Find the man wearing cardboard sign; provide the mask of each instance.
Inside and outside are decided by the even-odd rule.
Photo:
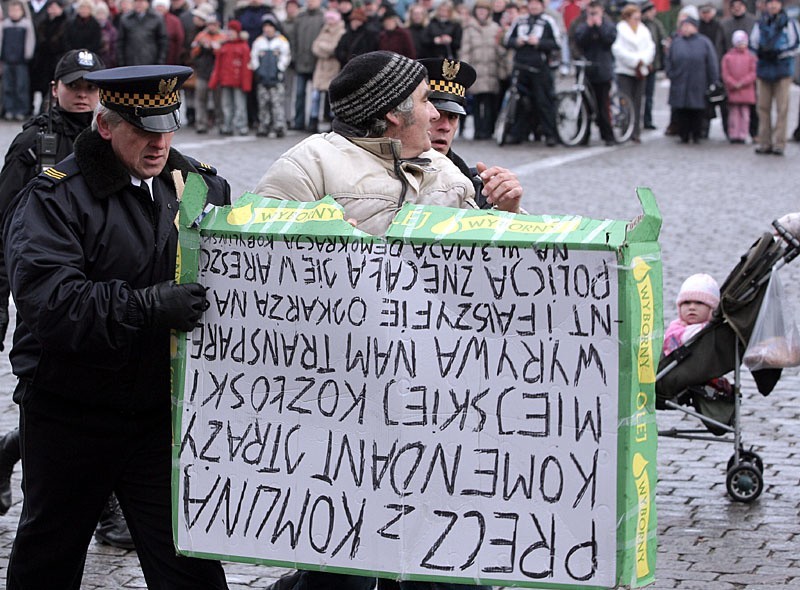
[[[441,116],[430,100],[430,91],[426,82],[426,70],[420,63],[389,52],[373,52],[358,57],[353,65],[348,64],[331,84],[330,97],[335,117],[332,133],[313,135],[283,154],[270,168],[254,190],[258,194],[281,199],[315,201],[329,193],[345,210],[345,217],[357,220],[359,229],[374,234],[383,234],[404,202],[476,209],[473,185],[449,159],[431,148],[431,125]],[[502,203],[502,209],[518,212],[518,199]]]
[[[13,213],[4,222],[5,250],[9,281],[20,314],[10,361],[19,383],[13,399],[20,404],[20,434],[25,492],[21,517],[8,568],[8,589],[76,588],[80,585],[87,548],[103,505],[112,491],[117,495],[132,534],[148,587],[220,590],[228,588],[219,562],[176,556],[171,525],[171,457],[170,330],[191,331],[208,305],[201,284],[174,284],[178,234],[175,222],[180,184],[189,172],[200,173],[209,187],[208,201],[222,205],[230,201],[230,186],[212,169],[169,149],[173,133],[179,126],[180,86],[191,74],[191,68],[171,66],[134,66],[89,73],[83,78],[100,89],[100,103],[91,127],[76,137],[73,155],[38,175],[24,190]]]
[[[329,194],[345,209],[345,217],[354,221],[359,229],[377,235],[383,234],[404,202],[476,209],[474,184],[447,157],[431,148],[431,125],[441,116],[430,100],[431,93],[426,80],[426,68],[418,62],[391,52],[378,51],[353,58],[330,84],[329,94],[334,115],[333,132],[311,136],[282,155],[268,170],[253,192],[264,196],[286,200],[315,201]],[[270,590],[371,590],[375,584],[375,578],[313,571],[300,571],[284,577],[272,586]],[[454,583],[400,582],[402,590],[464,590],[474,587]],[[518,200],[504,199],[505,204],[518,210]]]
[[[430,100],[441,114],[432,124],[431,141],[433,149],[447,156],[474,184],[476,193],[476,201],[481,208],[494,208],[514,212],[520,212],[520,204],[523,194],[523,189],[516,175],[508,169],[498,166],[487,167],[483,162],[478,162],[474,168],[470,167],[450,148],[460,125],[461,118],[467,114],[464,107],[466,102],[466,92],[476,79],[476,73],[473,67],[466,62],[439,58],[427,58],[418,60],[427,68],[429,86],[431,90]]]

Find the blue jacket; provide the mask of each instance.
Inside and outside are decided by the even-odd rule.
[[[768,81],[774,81],[794,75],[794,56],[800,44],[800,35],[797,24],[783,10],[774,16],[764,13],[750,35],[750,48],[758,55],[757,70],[758,78]]]

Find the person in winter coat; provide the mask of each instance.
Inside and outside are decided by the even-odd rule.
[[[182,24],[179,18],[169,12],[170,4],[169,0],[153,0],[152,3],[153,10],[163,18],[167,36],[167,51],[164,63],[172,65],[181,65],[182,56],[185,32]]]
[[[170,379],[170,329],[190,332],[200,321],[207,303],[202,285],[174,283],[178,233],[174,220],[179,206],[175,175],[201,174],[208,188],[208,201],[216,205],[230,204],[230,186],[212,169],[169,148],[178,123],[180,86],[192,69],[172,66],[140,66],[122,73],[89,72],[84,79],[101,89],[101,104],[90,128],[77,135],[73,154],[29,182],[2,226],[9,280],[19,315],[11,357],[13,373],[20,380],[13,397],[20,407],[22,465],[25,488],[22,512],[7,570],[9,588],[72,588],[80,585],[92,528],[109,494],[115,491],[125,511],[147,585],[198,590],[227,590],[225,575],[220,562],[177,555],[173,544],[171,516],[172,429]],[[168,79],[173,92],[162,93]]]
[[[316,58],[316,63],[312,81],[317,106],[315,110],[312,96],[312,118],[316,115],[319,119],[329,123],[331,119],[330,104],[327,96],[330,83],[341,70],[341,66],[335,55],[336,46],[345,32],[345,25],[340,13],[334,10],[330,10],[325,13],[325,24],[312,45],[312,51]]]
[[[324,22],[324,13],[321,7],[321,0],[306,0],[305,9],[297,16],[288,39],[289,39],[292,53],[295,73],[295,114],[293,128],[297,130],[315,129],[318,122],[311,120],[306,123],[306,103],[307,87],[312,80],[316,60],[311,49],[313,43],[323,26]]]
[[[36,28],[36,47],[30,68],[32,93],[40,93],[42,98],[40,112],[45,111],[50,95],[50,84],[54,77],[55,69],[58,62],[67,50],[66,46],[65,31],[67,23],[67,15],[64,11],[62,0],[48,0],[44,10],[46,17],[41,20]]]
[[[3,105],[5,112],[5,119],[25,120],[30,112],[30,95],[31,87],[29,71],[29,62],[33,58],[36,45],[35,32],[30,19],[26,15],[25,6],[21,0],[12,0],[7,7],[7,17],[2,20],[2,41],[0,45],[0,59],[3,69]]]
[[[757,54],[757,104],[759,123],[757,154],[768,154],[783,155],[786,141],[787,120],[790,88],[795,66],[794,55],[800,45],[800,34],[796,20],[790,18],[784,10],[782,0],[768,0],[765,5],[766,8],[752,32],[750,39],[750,48]],[[772,112],[774,102],[778,116],[773,126]]]
[[[756,101],[756,58],[748,49],[749,38],[745,31],[735,31],[732,36],[732,47],[723,57],[721,66],[722,78],[726,88],[728,100],[728,136],[731,143],[744,143],[749,133],[749,126],[750,108]]]
[[[217,54],[214,68],[209,83],[209,89],[220,88],[223,116],[223,120],[219,130],[222,135],[232,135],[236,132],[241,135],[248,135],[246,94],[252,90],[252,72],[250,68],[250,50],[247,40],[247,34],[242,32],[240,23],[234,19],[228,22],[228,39],[222,45]]]
[[[429,22],[429,16],[427,10],[419,4],[415,3],[410,6],[408,11],[405,25],[413,41],[417,58],[432,57],[433,50],[428,43],[426,35],[426,29]]]
[[[642,22],[649,30],[654,41],[655,51],[653,66],[647,77],[645,84],[644,99],[643,128],[650,130],[656,129],[653,120],[652,114],[657,72],[663,70],[664,65],[664,44],[668,36],[663,24],[656,16],[657,11],[654,4],[650,0],[646,0],[641,6],[642,16]]]
[[[500,89],[499,73],[506,51],[498,41],[502,36],[502,29],[491,17],[491,0],[476,0],[472,13],[472,17],[463,28],[462,42],[460,52],[462,61],[467,62],[476,69],[477,79],[468,91],[473,98],[472,109],[475,130],[474,140],[484,140],[492,137],[497,115],[498,96]]]
[[[227,34],[220,30],[219,22],[214,10],[205,10],[198,8],[193,12],[203,18],[205,25],[197,34],[191,45],[190,55],[196,78],[195,87],[195,131],[200,134],[208,133],[209,123],[209,114],[208,105],[210,97],[213,107],[213,122],[218,125],[223,119],[220,93],[219,89],[209,89],[209,83],[216,61],[216,54],[227,39]]]
[[[611,49],[615,59],[615,73],[620,90],[631,98],[634,115],[634,128],[631,139],[635,143],[640,143],[640,137],[642,106],[642,101],[647,77],[651,70],[655,55],[655,45],[649,30],[641,21],[641,12],[638,5],[628,4],[621,10],[621,19],[617,26],[617,37]]]
[[[743,31],[749,35],[757,22],[755,15],[749,12],[747,4],[744,0],[730,0],[729,8],[731,13],[727,18],[723,18],[721,22],[721,27],[723,32],[724,50],[722,56],[732,47],[732,36],[735,31]],[[758,131],[758,118],[755,104],[750,106],[750,126],[749,133],[751,138],[756,138]]]
[[[548,62],[549,54],[561,46],[558,26],[553,18],[545,14],[543,0],[528,0],[528,14],[515,19],[503,41],[504,47],[514,50],[514,69],[518,70],[517,84],[522,95],[531,100],[522,102],[506,144],[515,144],[525,141],[530,136],[532,115],[527,105],[529,103],[538,121],[548,147],[555,147],[558,142],[555,117],[555,97],[553,76]]]
[[[251,49],[251,60],[250,67],[254,74],[258,104],[258,119],[257,136],[266,137],[274,130],[278,138],[283,137],[286,131],[286,125],[284,108],[285,92],[283,76],[291,61],[291,54],[289,42],[281,33],[277,19],[271,13],[264,16],[261,34],[254,42]]]
[[[101,29],[101,48],[98,54],[105,64],[110,68],[117,66],[116,51],[118,32],[110,17],[110,10],[108,6],[105,2],[99,2],[95,8],[95,17]]]
[[[353,9],[350,13],[346,31],[340,39],[335,51],[336,56],[339,61],[342,68],[352,59],[357,56],[376,51],[378,46],[378,37],[371,28],[366,26],[367,18],[365,11],[361,6]]]
[[[103,69],[103,63],[97,55],[84,49],[68,51],[57,64],[53,83],[51,108],[28,121],[9,147],[0,177],[0,218],[10,214],[22,189],[41,172],[72,154],[74,141],[81,132],[90,126],[93,112],[99,101],[99,89],[83,79],[87,73]],[[95,532],[95,538],[99,543],[125,549],[134,548],[131,535],[116,498],[112,495],[102,510]],[[5,514],[11,503],[10,479],[15,463],[20,460],[19,430],[14,429],[0,438],[0,514]],[[8,323],[8,303],[10,292],[3,250],[0,246],[0,351]],[[50,132],[55,138],[55,149],[53,154],[42,153],[40,135]]]
[[[248,33],[248,40],[251,46],[262,33],[262,28],[263,18],[268,14],[273,14],[273,10],[265,0],[241,0],[237,5],[234,14],[234,19],[241,23],[242,27],[242,31]]]
[[[391,51],[413,59],[417,57],[413,41],[408,31],[401,26],[400,20],[393,8],[387,7],[381,18],[382,25],[382,29],[378,36],[378,50]]]
[[[585,22],[578,24],[575,30],[575,41],[582,54],[591,64],[586,71],[586,78],[591,86],[597,102],[597,116],[596,121],[600,131],[601,138],[607,146],[614,145],[615,141],[609,117],[609,98],[614,69],[614,58],[612,50],[617,34],[617,30],[610,18],[605,16],[602,3],[598,0],[592,0],[587,7]]]
[[[453,3],[448,0],[443,0],[438,4],[434,16],[427,26],[425,36],[426,42],[431,49],[432,57],[443,57],[453,59],[458,58],[462,39],[462,25],[455,19]]]
[[[439,113],[430,100],[425,67],[419,63],[394,53],[378,51],[354,57],[330,84],[330,96],[335,117],[331,133],[313,135],[284,153],[270,167],[254,189],[255,194],[278,199],[312,202],[331,194],[343,208],[345,218],[354,220],[360,230],[376,235],[383,235],[403,203],[437,205],[465,209],[477,209],[472,182],[444,155],[431,148],[430,130]],[[345,590],[369,590],[375,588],[375,577],[302,570],[286,575],[267,590],[303,590],[311,588]],[[473,586],[452,583],[400,582],[400,588],[406,586],[420,589],[467,590]]]
[[[674,121],[682,143],[694,142],[699,143],[702,136],[702,129],[707,107],[706,93],[710,85],[720,81],[717,56],[712,43],[706,36],[699,34],[697,18],[687,17],[682,21],[677,35],[672,42],[666,60],[666,74],[670,81],[669,103],[674,111]]]
[[[168,42],[165,20],[151,8],[148,0],[134,0],[134,10],[120,17],[117,45],[117,58],[120,66],[155,64],[164,64],[167,58]]]
[[[79,49],[83,48],[95,53],[99,52],[102,46],[102,31],[99,23],[93,15],[95,8],[92,0],[79,0],[76,4],[76,11],[74,15],[68,19],[65,29],[65,42],[67,49]]]

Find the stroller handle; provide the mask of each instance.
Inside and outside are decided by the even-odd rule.
[[[784,263],[789,263],[800,254],[800,240],[783,226],[778,220],[774,220],[772,224],[778,236],[788,244],[788,248],[784,255]]]

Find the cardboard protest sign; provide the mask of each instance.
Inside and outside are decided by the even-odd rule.
[[[653,581],[656,549],[654,375],[661,339],[660,219],[650,191],[639,190],[645,215],[632,222],[561,216],[529,216],[406,205],[383,238],[366,235],[346,223],[338,205],[330,198],[312,203],[281,202],[246,194],[232,207],[202,209],[202,189],[190,182],[184,196],[178,275],[183,281],[198,280],[209,288],[210,308],[194,333],[177,335],[173,370],[175,409],[174,530],[177,549],[189,555],[408,579],[553,588],[639,586]]]

